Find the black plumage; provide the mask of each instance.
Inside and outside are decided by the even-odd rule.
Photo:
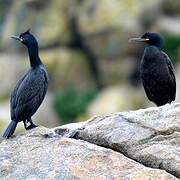
[[[165,105],[163,104],[170,103],[175,100],[176,92],[176,86],[175,71],[172,63],[167,54],[166,54],[161,50],[163,46],[163,38],[159,34],[147,32],[140,38],[133,38],[129,40],[132,41],[136,41],[145,42],[148,44],[144,51],[141,62],[140,67],[140,73],[143,85],[147,96],[149,100],[153,102],[158,106]]]
[[[45,96],[47,90],[48,84],[48,75],[46,70],[39,57],[38,52],[38,45],[37,41],[33,35],[28,31],[24,32],[19,37],[15,36],[11,37],[20,41],[26,46],[28,50],[31,68],[29,70],[18,82],[15,88],[11,94],[10,106],[11,110],[11,122],[7,128],[2,137],[9,138],[14,132],[18,122],[23,121],[26,130],[27,129],[31,129],[37,126],[32,122],[31,118],[37,110],[41,104]]]

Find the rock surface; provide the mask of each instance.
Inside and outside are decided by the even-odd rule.
[[[26,132],[8,140],[0,140],[0,179],[4,180],[7,179],[66,179],[99,179],[129,179],[133,180],[160,179],[176,179],[180,178],[180,127],[179,122],[180,108],[180,104],[168,104],[161,107],[155,107],[142,110],[118,113],[106,116],[97,116],[86,122],[66,125],[52,129],[41,127]],[[78,129],[74,138],[66,138],[71,134],[73,137],[73,132]]]
[[[163,169],[177,177],[180,178],[180,114],[180,104],[170,104],[160,107],[154,107],[142,110],[117,113],[107,116],[98,116],[93,118],[81,127],[83,129],[79,131],[76,137],[77,139],[81,139],[104,147],[109,148],[122,153],[128,157],[137,161],[147,166],[155,168]],[[72,128],[69,125],[67,127]]]
[[[71,139],[62,137],[63,138],[46,138],[42,136],[48,130],[40,127],[35,130],[28,132],[25,134],[9,140],[2,140],[0,147],[0,179],[44,179],[84,179],[120,179],[118,178],[126,179],[141,179],[143,176],[143,179],[177,179],[164,171],[155,169],[148,168],[128,158],[123,155],[112,150],[108,149],[80,140]]]
[[[97,114],[101,115],[105,115],[111,113],[113,113],[119,111],[124,111],[130,108],[131,109],[137,109],[137,107],[140,107],[143,103],[145,107],[146,105],[147,107],[150,103],[148,102],[147,104],[147,100],[144,93],[144,90],[139,88],[134,88],[133,86],[124,84],[122,84],[118,86],[112,86],[108,88],[103,89],[99,95],[91,102],[87,110],[87,115],[88,113],[89,117],[93,116]],[[155,105],[153,104],[151,103],[151,105]],[[128,98],[128,102],[127,100]]]

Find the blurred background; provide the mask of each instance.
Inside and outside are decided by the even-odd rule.
[[[9,37],[12,35],[17,35],[29,29],[37,37],[40,48],[40,56],[48,70],[50,82],[48,92],[44,101],[37,113],[33,117],[35,123],[50,127],[54,127],[63,124],[86,120],[94,115],[107,114],[119,111],[132,110],[154,106],[146,97],[139,78],[139,65],[145,44],[128,44],[128,38],[142,35],[146,31],[158,32],[163,35],[165,42],[164,51],[170,56],[176,69],[177,83],[177,102],[180,98],[179,88],[180,70],[180,0],[174,0],[97,0],[22,0],[0,0],[0,83],[0,133],[4,130],[10,120],[9,105],[9,96],[17,81],[29,68],[28,54],[25,48],[21,43],[14,41]],[[21,123],[19,130],[24,128]]]

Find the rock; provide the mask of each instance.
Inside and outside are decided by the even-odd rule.
[[[7,47],[10,42],[9,37],[16,32],[19,33],[31,28],[32,30],[40,39],[39,44],[45,46],[59,42],[66,42],[70,40],[71,36],[69,29],[68,19],[74,11],[80,19],[80,25],[82,29],[82,32],[87,34],[93,32],[101,31],[107,28],[117,27],[123,32],[129,30],[136,31],[140,31],[139,17],[140,17],[143,11],[147,10],[150,6],[153,10],[160,5],[161,0],[155,0],[157,1],[143,3],[136,0],[123,0],[119,1],[115,0],[110,1],[106,0],[98,2],[94,1],[85,1],[81,4],[71,0],[69,1],[64,0],[58,1],[59,0],[49,1],[39,1],[35,0],[21,1],[15,0],[8,7],[7,12],[4,16],[6,17],[1,28],[2,44]],[[126,18],[126,21],[123,19]]]
[[[90,179],[96,180],[107,179],[128,179],[141,180],[148,179],[157,180],[161,179],[166,180],[173,180],[178,179],[162,170],[149,168],[124,156],[123,154],[81,140],[77,140],[63,137],[45,138],[43,135],[51,130],[42,127],[38,127],[16,137],[6,140],[2,140],[0,144],[0,180],[11,179],[57,179],[61,180],[68,179],[83,179],[81,180]]]
[[[78,133],[77,138],[79,138],[98,145],[113,149],[124,154],[129,157],[150,167],[163,169],[179,178],[180,178],[180,118],[179,120],[180,112],[180,104],[176,104],[172,103],[161,107],[154,107],[146,109],[142,109],[137,111],[132,111],[120,113],[116,113],[108,116],[98,116],[92,119],[86,123],[83,129]]]
[[[90,71],[89,66],[84,56],[80,53],[76,51],[65,49],[67,48],[56,48],[52,50],[43,50],[40,52],[40,56],[43,60],[44,63],[47,67],[50,78],[50,85],[51,89],[55,89],[56,91],[70,85],[77,88],[89,88],[93,86],[94,85],[95,86],[94,80]]]
[[[87,114],[90,116],[92,116],[98,114],[103,115],[114,112],[128,110],[129,108],[131,109],[135,109],[139,107],[143,104],[148,105],[146,102],[147,100],[143,89],[136,88],[129,85],[122,84],[121,86],[113,86],[105,89],[98,95],[96,99],[91,102],[87,110]],[[141,95],[143,94],[144,96]]]
[[[162,1],[162,5],[161,7],[163,11],[164,14],[171,16],[176,16],[178,17],[180,9],[180,1],[176,0],[164,0]]]
[[[142,26],[139,20],[143,13],[150,9],[152,10],[150,14],[157,14],[153,11],[160,12],[159,9],[161,0],[141,2],[137,0],[123,0],[119,1],[115,0],[110,1],[106,0],[98,2],[94,0],[90,1],[84,1],[81,3],[74,1],[59,0],[50,1],[34,0],[22,1],[15,0],[11,4],[7,11],[5,20],[0,28],[2,29],[0,33],[2,37],[2,47],[8,48],[11,42],[9,37],[15,33],[23,32],[29,28],[31,28],[31,32],[38,37],[39,45],[45,47],[56,47],[57,44],[66,44],[72,40],[69,20],[74,11],[78,18],[79,18],[80,30],[87,39],[87,43],[92,45],[94,51],[102,55],[107,53],[112,55],[122,53],[125,51],[126,44],[125,43],[130,34],[140,33]],[[93,36],[97,38],[87,38],[93,34],[99,34],[99,32],[111,32],[106,34],[106,36]]]
[[[161,0],[153,1],[141,1],[141,2],[137,0],[123,0],[119,1],[115,0],[110,1],[106,0],[104,0],[97,3],[96,1],[85,1],[83,4],[83,9],[81,9],[80,14],[81,23],[82,29],[83,29],[87,32],[92,32],[101,30],[101,29],[113,26],[117,26],[124,31],[128,30],[129,31],[133,30],[132,32],[138,30],[136,29],[140,30],[138,25],[140,25],[139,22],[139,17],[141,16],[142,12],[146,11],[151,8],[152,9],[157,9],[161,4]],[[123,19],[126,18],[126,20]],[[88,25],[91,24],[91,26]]]
[[[157,32],[163,32],[173,35],[180,35],[180,32],[178,30],[180,27],[180,23],[178,19],[178,18],[175,17],[161,16],[162,17],[158,19],[154,26],[155,26],[154,29],[156,29]]]
[[[24,74],[27,68],[27,63],[29,63],[30,62],[26,62],[27,58],[11,53],[5,54],[7,53],[0,53],[0,57],[1,57],[0,61],[0,65],[1,69],[0,72],[0,99],[4,98],[10,95],[10,92],[15,85],[15,84],[20,77]]]
[[[40,57],[47,69],[50,78],[49,85],[49,90],[53,90],[57,91],[69,85],[75,87],[84,89],[89,88],[95,86],[94,80],[90,71],[89,66],[85,58],[81,53],[74,51],[70,51],[66,49],[62,48],[56,48],[52,50],[44,50],[40,51]],[[0,53],[1,60],[0,61],[0,65],[1,69],[0,74],[0,82],[1,80],[0,89],[0,100],[3,98],[9,97],[10,93],[19,79],[26,73],[29,68],[29,58],[26,50],[24,48],[24,54],[21,55],[11,50],[7,53]],[[4,81],[4,77],[6,77],[6,81]]]
[[[52,93],[48,92],[46,95],[44,100],[37,112],[33,117],[32,119],[33,119],[35,123],[46,127],[52,128],[60,125],[61,123],[60,119],[59,118],[55,112],[53,108],[53,97]]]
[[[12,2],[11,8],[9,8],[5,21],[2,28],[2,41],[4,45],[5,43],[7,48],[10,42],[10,38],[9,37],[15,33],[20,33],[25,31],[30,28],[31,28],[33,33],[37,35],[39,38],[39,44],[45,46],[56,43],[58,41],[66,41],[70,39],[69,37],[67,20],[67,13],[70,12],[66,10],[68,6],[72,5],[73,1],[66,3],[64,1],[60,2],[56,0],[47,2],[41,1],[30,0],[26,1],[17,1],[17,0]],[[51,26],[52,28],[53,26],[53,32],[52,30]],[[31,11],[31,13],[28,12]]]

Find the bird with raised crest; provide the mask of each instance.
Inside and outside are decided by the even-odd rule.
[[[37,127],[32,121],[31,117],[33,116],[41,104],[44,98],[47,91],[48,83],[48,74],[45,67],[39,57],[39,50],[38,43],[35,37],[28,30],[20,35],[21,36],[12,36],[12,38],[17,40],[21,42],[25,45],[28,50],[30,63],[30,68],[28,72],[18,81],[14,89],[11,94],[10,104],[11,114],[11,121],[9,125],[5,131],[3,135],[4,138],[8,138],[12,136],[15,130],[18,123],[22,121],[26,130],[31,129]]]

